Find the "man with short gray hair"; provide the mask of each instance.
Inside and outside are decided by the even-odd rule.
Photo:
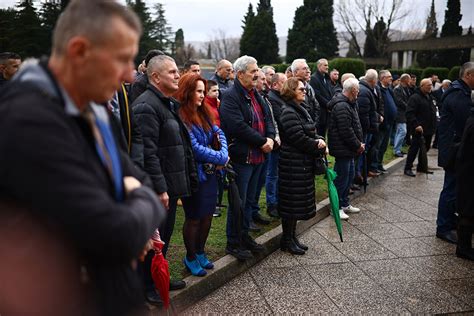
[[[133,81],[133,61],[137,52],[141,29],[140,21],[134,12],[115,1],[98,0],[94,1],[72,0],[57,21],[53,34],[52,54],[49,59],[26,65],[14,77],[0,100],[2,112],[0,119],[1,184],[2,202],[6,200],[28,208],[26,212],[33,215],[34,227],[46,226],[53,242],[59,244],[62,251],[73,252],[68,262],[54,262],[53,271],[49,265],[39,264],[42,258],[35,256],[28,258],[35,249],[27,242],[13,240],[15,249],[23,253],[19,258],[11,254],[3,256],[0,270],[2,306],[2,313],[19,315],[38,314],[62,314],[107,315],[128,314],[143,304],[143,288],[136,268],[139,257],[149,249],[147,243],[165,215],[165,211],[154,192],[138,181],[136,169],[126,154],[120,151],[112,130],[110,115],[102,104],[110,100],[123,81]],[[11,264],[4,268],[8,256],[34,264],[34,269],[19,271],[17,282],[9,283],[16,287],[11,296],[3,294],[4,289],[12,291],[4,282],[12,277],[17,267]],[[17,304],[17,309],[11,310],[8,298],[16,295],[19,302],[29,297],[26,304]],[[57,255],[49,251],[52,243],[39,246],[53,262]],[[49,277],[49,282],[41,283],[46,290],[38,291],[33,282]],[[64,300],[70,303],[63,309]]]
[[[219,87],[219,91],[220,97],[222,97],[222,93],[226,90],[232,86],[233,82],[234,81],[230,80],[230,76],[233,70],[233,67],[231,62],[225,59],[222,59],[217,63],[215,73],[211,76],[210,80],[213,80],[217,82]]]
[[[233,86],[229,88],[223,96],[220,108],[221,127],[225,133],[228,140],[230,161],[236,174],[236,181],[242,205],[243,213],[242,225],[238,222],[239,217],[235,210],[229,206],[227,217],[227,243],[226,252],[241,260],[246,260],[253,257],[251,252],[260,252],[264,249],[262,245],[256,243],[254,239],[249,235],[249,229],[252,218],[252,211],[249,197],[256,196],[258,181],[265,159],[265,154],[271,152],[274,144],[275,132],[270,112],[268,107],[255,88],[257,84],[259,70],[256,59],[250,56],[241,56],[234,62],[234,69],[236,73],[236,78]],[[242,226],[241,233],[238,227]]]
[[[394,88],[393,93],[394,91],[395,100],[397,108],[396,125],[396,129],[393,147],[395,157],[403,157],[403,154],[401,150],[406,136],[407,131],[406,118],[406,112],[407,108],[408,100],[410,96],[409,86],[409,82],[411,79],[409,74],[405,73],[400,76],[400,84]]]
[[[318,136],[321,128],[319,121],[320,117],[320,105],[315,96],[315,93],[309,82],[311,78],[311,70],[307,63],[305,59],[296,59],[291,63],[292,76],[302,80],[305,85],[306,92],[304,105],[315,123],[317,128]]]
[[[269,65],[261,67],[263,72],[264,72],[266,80],[265,85],[265,90],[267,94],[269,90],[270,90],[272,78],[275,74],[275,68],[272,66],[267,66]]]
[[[317,100],[320,106],[320,112],[318,134],[324,137],[326,136],[328,113],[327,104],[331,99],[334,94],[331,84],[331,80],[328,73],[329,68],[327,59],[319,59],[317,62],[317,70],[311,77],[310,84],[314,91]]]
[[[198,183],[196,167],[194,161],[190,138],[186,127],[178,115],[179,103],[171,97],[178,89],[179,71],[174,59],[165,55],[159,55],[154,57],[148,62],[147,69],[148,84],[147,89],[133,102],[132,107],[136,121],[135,128],[139,128],[143,138],[143,146],[144,170],[151,178],[154,190],[163,204],[168,210],[166,220],[159,228],[161,238],[165,243],[162,252],[166,256],[172,234],[174,229],[177,205],[177,199],[191,196],[192,192],[196,192]],[[150,281],[147,285],[147,300],[153,301],[156,294]],[[171,291],[185,287],[184,281],[174,281],[170,283]],[[151,261],[154,253],[149,253],[145,260],[145,269],[151,268]]]
[[[361,154],[365,150],[365,146],[363,142],[363,135],[357,111],[357,105],[356,101],[359,93],[359,84],[357,79],[349,78],[343,84],[343,90],[342,94],[337,94],[331,102],[334,103],[331,113],[328,132],[328,139],[329,153],[335,157],[335,161],[334,170],[338,173],[334,183],[338,192],[340,209],[339,214],[341,219],[347,219],[350,217],[345,213],[357,213],[361,210],[349,204],[349,191],[355,175],[354,158]]]

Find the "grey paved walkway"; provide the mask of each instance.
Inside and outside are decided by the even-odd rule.
[[[389,314],[474,312],[474,263],[462,260],[454,256],[455,246],[443,242],[434,237],[438,198],[444,173],[439,169],[427,179],[424,175],[411,178],[403,176],[401,168],[353,203],[364,210],[359,214],[353,214],[344,225],[344,243],[340,243],[332,218],[327,218],[299,236],[311,249],[303,256],[293,256],[278,250],[257,265],[214,292],[186,311],[187,314],[198,313],[215,313],[238,314],[254,313],[267,314],[284,313]],[[435,166],[435,156],[430,156],[430,165]]]

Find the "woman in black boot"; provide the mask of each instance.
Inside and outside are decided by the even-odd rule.
[[[297,220],[306,220],[314,217],[316,213],[315,184],[314,180],[315,172],[315,160],[325,152],[326,145],[322,137],[317,135],[315,122],[317,118],[309,114],[314,112],[308,106],[306,89],[310,87],[297,78],[290,78],[285,82],[281,91],[281,96],[286,102],[282,109],[279,128],[281,132],[282,143],[279,161],[279,181],[278,185],[279,199],[278,209],[282,220],[283,235],[281,241],[281,250],[300,255],[304,254],[308,247],[300,243],[296,237],[296,228]],[[305,73],[304,65],[300,63],[301,68],[297,70]]]

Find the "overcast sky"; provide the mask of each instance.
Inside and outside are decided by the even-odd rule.
[[[259,0],[145,0],[150,8],[159,1],[164,4],[166,17],[174,32],[181,27],[184,31],[185,41],[208,41],[217,29],[223,29],[229,37],[239,37],[242,32],[242,20],[247,11],[249,2],[256,7]],[[287,36],[288,30],[292,26],[295,9],[303,4],[303,0],[272,0],[272,5],[274,9],[274,18],[278,36]],[[411,9],[409,18],[404,23],[404,28],[424,28],[427,15],[431,4],[431,0],[404,0],[405,7]],[[461,0],[461,12],[463,16],[460,24],[465,28],[474,23],[474,0]],[[447,0],[435,0],[435,6],[437,14],[438,26],[440,30],[443,23]],[[0,0],[0,7],[7,7],[15,4],[17,0]]]

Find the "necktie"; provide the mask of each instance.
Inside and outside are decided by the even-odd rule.
[[[92,130],[92,133],[94,137],[96,150],[114,185],[115,193],[115,197],[117,201],[122,201],[124,195],[122,170],[117,148],[110,128],[107,122],[97,117],[90,107],[83,114],[86,120],[89,124]]]

